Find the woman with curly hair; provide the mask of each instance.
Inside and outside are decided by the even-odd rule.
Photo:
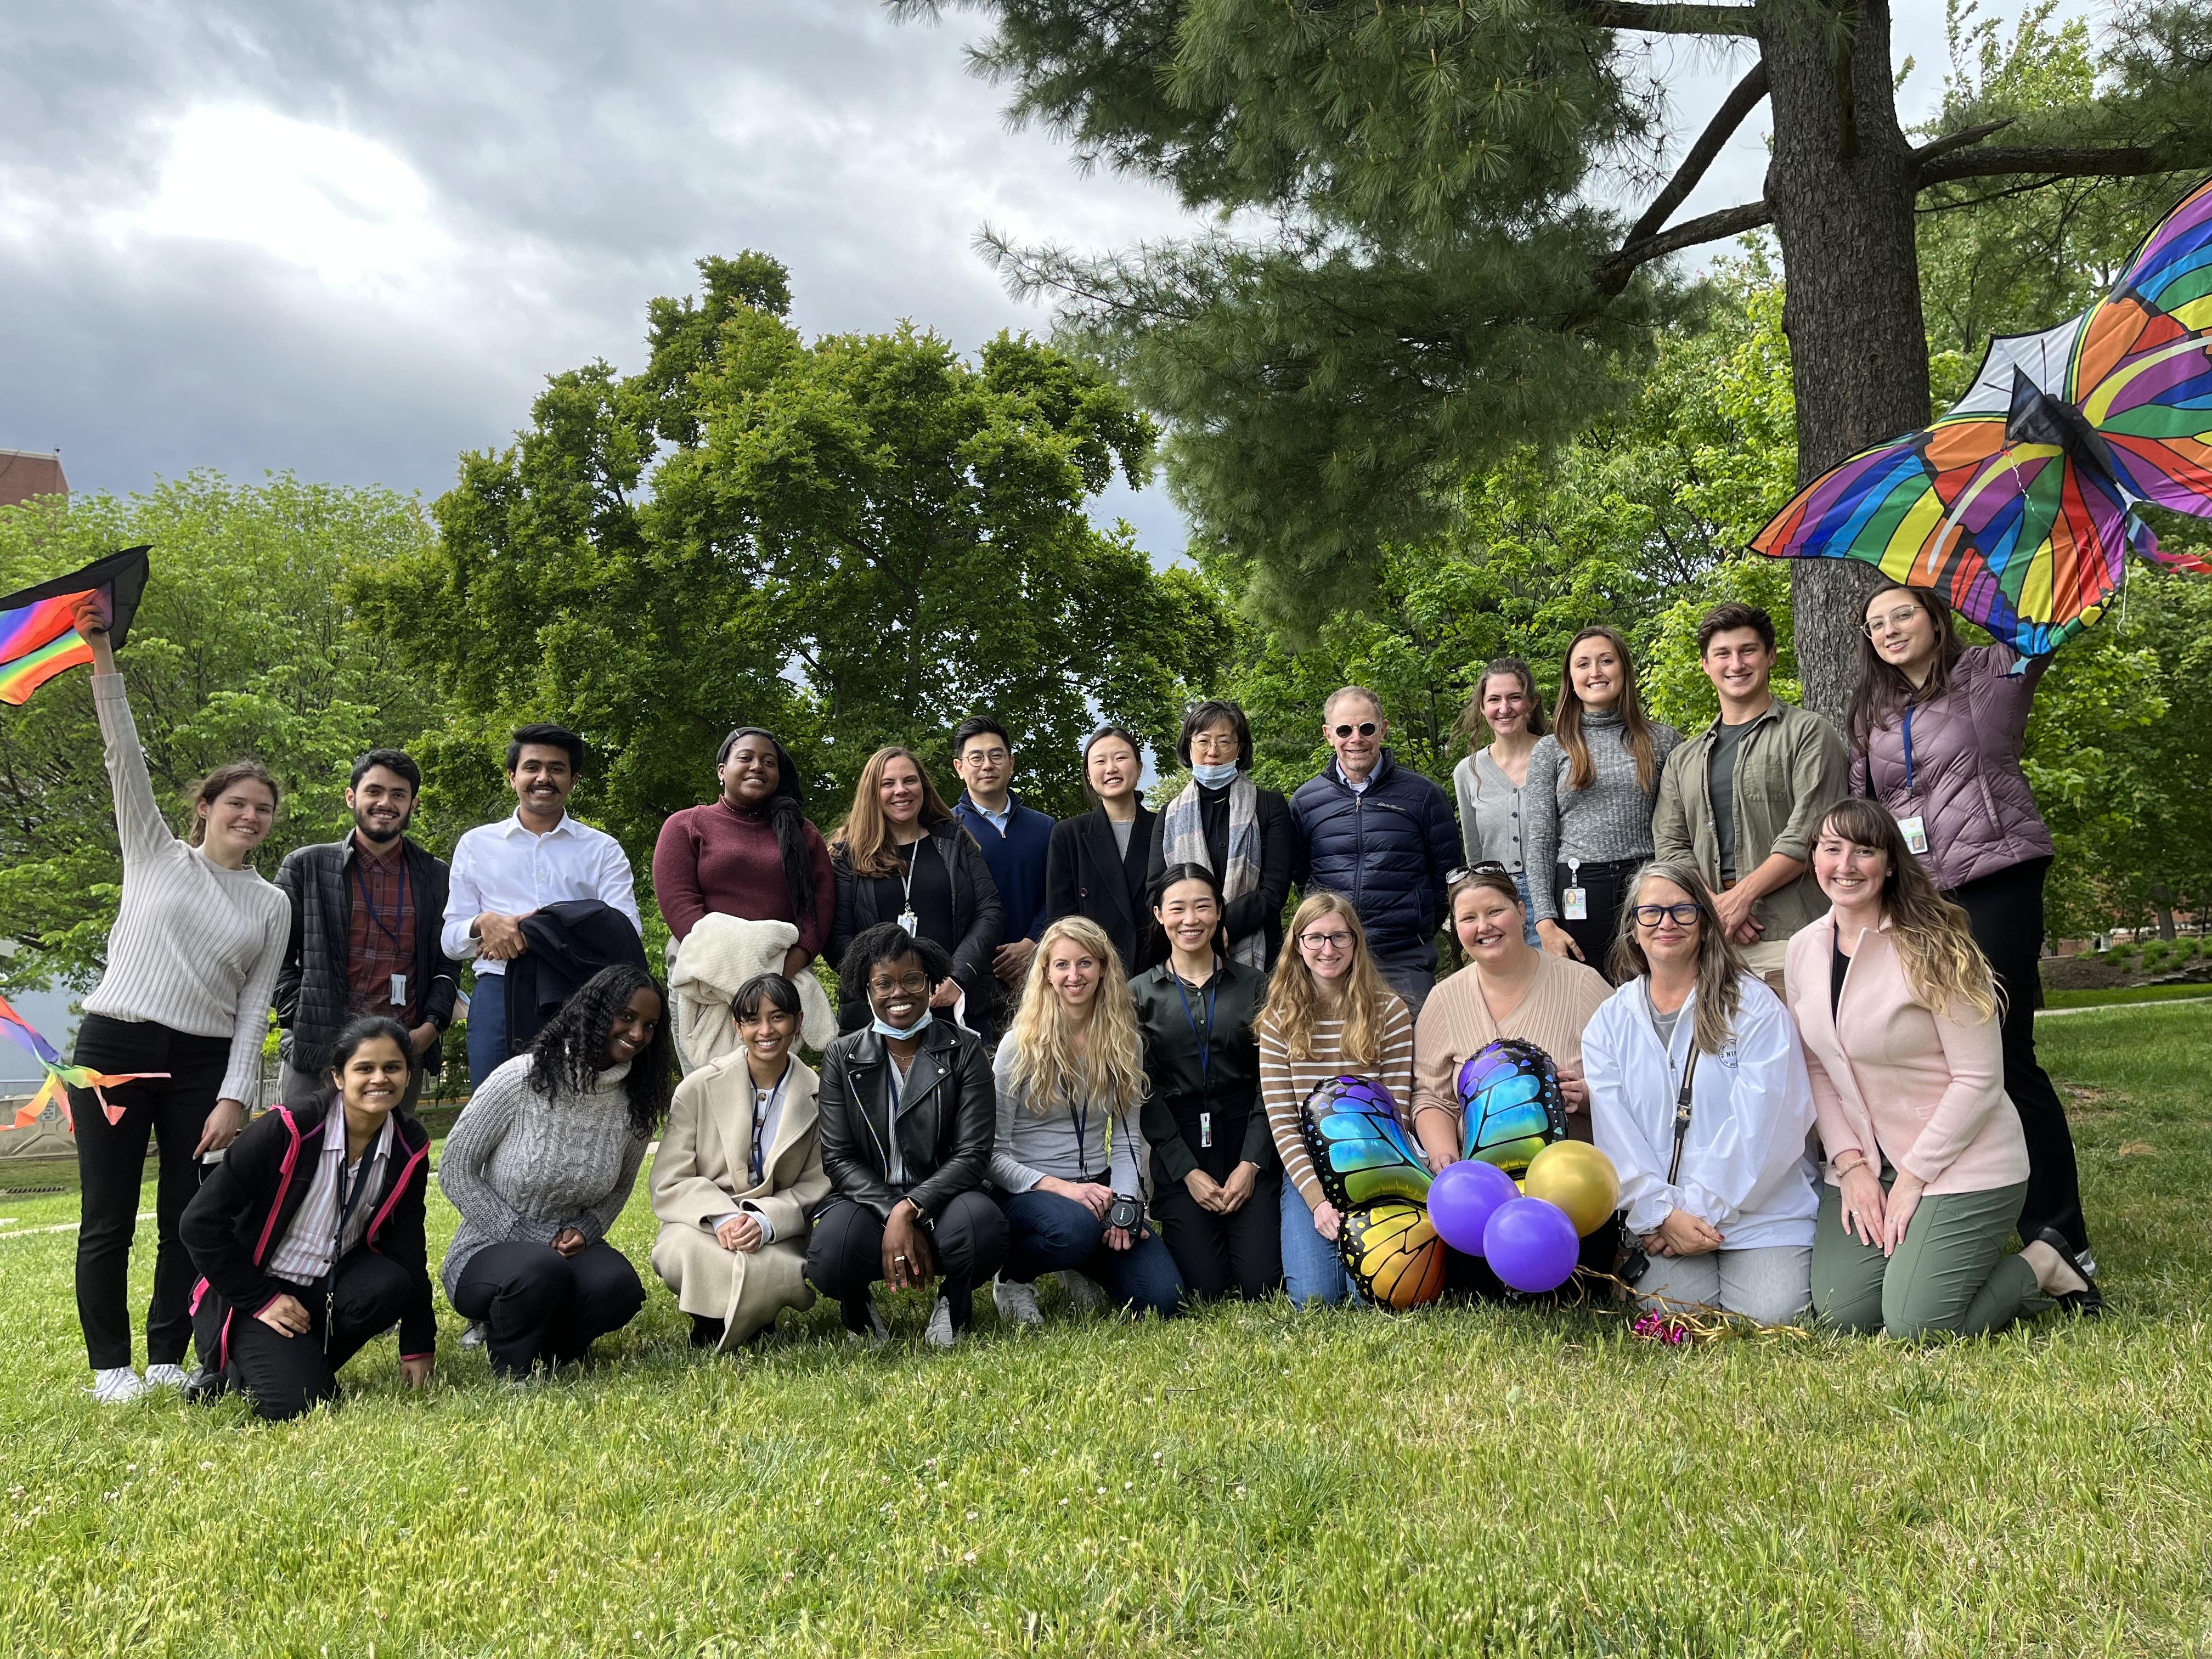
[[[595,1340],[627,1324],[646,1297],[637,1272],[605,1237],[627,1202],[648,1146],[670,1103],[672,1051],[660,988],[641,968],[617,963],[590,979],[537,1035],[529,1051],[501,1063],[477,1090],[448,1136],[439,1170],[440,1186],[463,1218],[441,1273],[449,1300],[463,1316],[482,1323],[494,1372],[511,1382],[583,1357]]]

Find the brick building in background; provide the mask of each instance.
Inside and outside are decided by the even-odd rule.
[[[58,452],[47,453],[0,449],[0,506],[14,505],[34,497],[69,494],[69,488]]]

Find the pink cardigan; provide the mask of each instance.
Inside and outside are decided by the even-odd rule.
[[[1850,962],[1838,1007],[1831,1012],[1831,960],[1837,922],[1832,910],[1790,940],[1785,972],[1786,999],[1798,1024],[1808,1066],[1827,1182],[1838,1184],[1833,1160],[1856,1149],[1879,1171],[1882,1159],[1922,1180],[1930,1194],[1984,1191],[2026,1182],[2029,1164],[2020,1119],[2003,1090],[1999,1023],[1994,1018],[1966,1024],[1937,1015],[1916,997],[1888,933],[1890,923],[1863,932]]]

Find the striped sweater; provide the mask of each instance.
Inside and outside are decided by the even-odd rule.
[[[1308,1093],[1319,1083],[1339,1075],[1357,1074],[1371,1078],[1386,1087],[1398,1104],[1401,1120],[1410,1130],[1413,1079],[1413,1023],[1403,1001],[1387,991],[1378,1064],[1370,1066],[1349,1066],[1341,1056],[1342,1020],[1318,1020],[1312,1033],[1312,1060],[1292,1060],[1271,1015],[1263,1014],[1257,1027],[1262,1101],[1286,1176],[1310,1207],[1317,1207],[1326,1196],[1317,1178],[1300,1127],[1301,1107]]]
[[[229,1056],[219,1097],[258,1107],[262,1052],[274,988],[289,935],[291,906],[286,895],[252,869],[227,870],[175,836],[159,811],[121,675],[94,675],[93,688],[114,797],[123,863],[122,894],[102,978],[82,1005],[86,1012],[126,1021],[156,1024],[185,1034],[230,1040]]]

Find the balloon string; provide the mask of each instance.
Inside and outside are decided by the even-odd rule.
[[[1799,1326],[1764,1326],[1710,1304],[1643,1292],[1614,1274],[1577,1267],[1572,1279],[1577,1288],[1610,1286],[1612,1307],[1589,1299],[1589,1310],[1601,1315],[1634,1319],[1636,1334],[1674,1344],[1756,1338],[1809,1340],[1813,1333]]]

